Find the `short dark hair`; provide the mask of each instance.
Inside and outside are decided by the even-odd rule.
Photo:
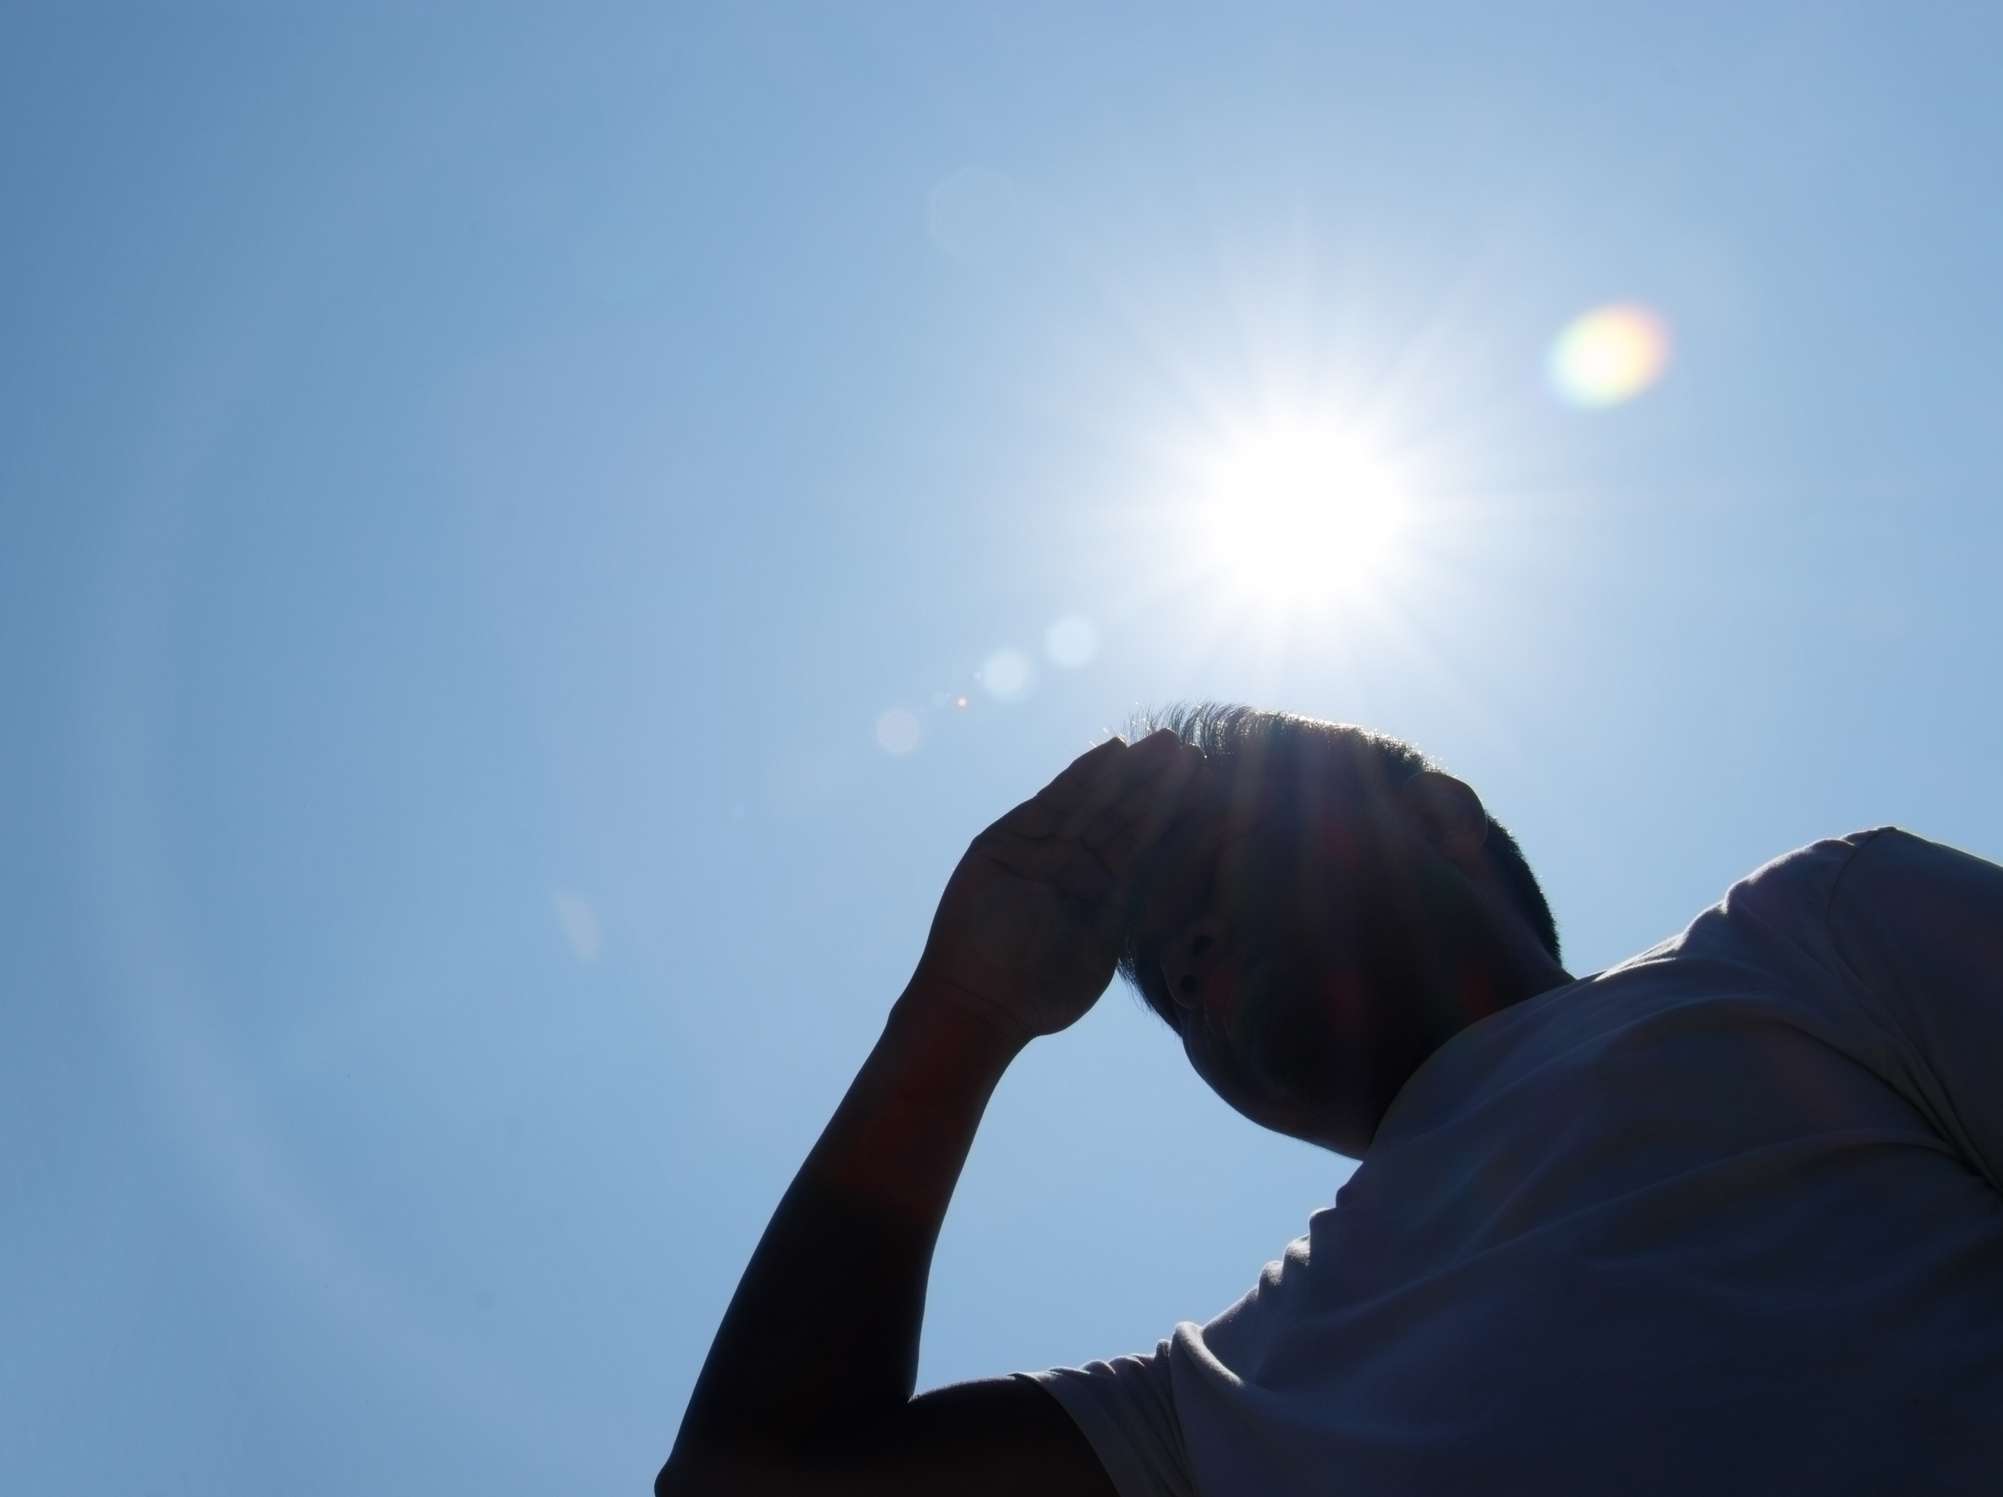
[[[1197,748],[1215,765],[1227,769],[1246,758],[1248,749],[1291,756],[1288,752],[1312,749],[1330,774],[1380,793],[1394,791],[1419,773],[1440,767],[1413,744],[1356,726],[1234,704],[1205,702],[1179,705],[1137,713],[1130,727],[1130,741],[1166,727]],[[1554,959],[1561,960],[1559,934],[1550,906],[1513,835],[1491,813],[1484,849],[1508,896]],[[1172,1005],[1139,945],[1138,920],[1130,918],[1117,970],[1156,1012],[1172,1020]]]

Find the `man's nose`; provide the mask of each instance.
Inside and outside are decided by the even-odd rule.
[[[1225,954],[1228,928],[1221,918],[1210,916],[1194,921],[1165,946],[1160,963],[1163,978],[1175,1002],[1184,1007],[1200,1007],[1209,980],[1221,964]]]

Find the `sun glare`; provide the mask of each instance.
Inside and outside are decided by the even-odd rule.
[[[1366,583],[1385,561],[1406,507],[1396,476],[1359,441],[1334,428],[1289,424],[1249,434],[1224,452],[1209,475],[1201,536],[1210,560],[1225,570],[1241,591],[1274,604],[1332,603]]]

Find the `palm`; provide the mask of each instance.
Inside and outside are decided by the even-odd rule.
[[[1181,808],[1201,768],[1201,755],[1169,735],[1158,734],[1131,748],[1115,739],[1083,756],[1034,798],[1020,805],[977,837],[947,884],[920,971],[954,997],[1023,1035],[1050,1034],[1078,1020],[1110,981],[1121,940],[1125,882],[1134,864]]]

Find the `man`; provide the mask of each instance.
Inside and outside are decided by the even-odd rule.
[[[2003,869],[1889,829],[1817,844],[1760,869],[1670,942],[1582,981],[1560,967],[1555,927],[1520,852],[1470,789],[1394,740],[1282,715],[1206,707],[1137,742],[1102,744],[975,840],[947,886],[922,957],[877,1046],[776,1212],[718,1332],[657,1493],[1166,1495],[1170,1494],[1996,1492],[2003,1477]],[[1363,1160],[1350,1182],[1237,1306],[1142,1356],[913,1394],[928,1257],[987,1097],[1020,1048],[1077,1020],[1119,965],[1181,1037],[1194,1068],[1234,1107],[1262,1124]]]

